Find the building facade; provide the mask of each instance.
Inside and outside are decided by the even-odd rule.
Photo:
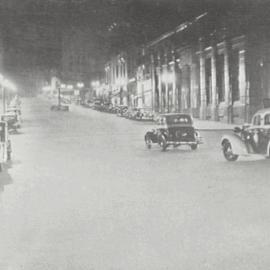
[[[107,67],[110,75],[108,82],[112,90],[113,100],[119,99],[113,104],[123,104],[135,107],[151,108],[155,113],[182,112],[191,113],[194,117],[206,120],[222,121],[229,123],[241,123],[249,121],[254,112],[264,106],[270,106],[270,81],[269,77],[270,67],[270,37],[267,30],[267,25],[256,24],[256,20],[253,20],[253,28],[236,26],[236,22],[230,18],[218,18],[215,22],[222,21],[223,25],[218,23],[214,24],[211,16],[205,13],[190,21],[183,23],[175,28],[149,43],[138,49],[136,56],[136,66],[132,69],[137,74],[129,77],[129,72],[125,68],[123,74],[121,70],[121,58],[125,59],[124,66],[129,66],[128,52],[124,57],[120,55],[114,58]],[[131,81],[135,86],[136,90],[128,91],[128,86]],[[125,92],[125,102],[122,101],[121,92]]]
[[[128,105],[128,83],[127,60],[127,54],[125,53],[121,53],[116,56],[112,57],[106,64],[105,69],[105,82],[107,86],[108,92],[108,93],[111,97],[111,101],[115,106],[118,105]]]

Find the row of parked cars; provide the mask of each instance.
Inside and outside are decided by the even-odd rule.
[[[112,104],[108,102],[102,102],[98,100],[97,100],[93,102],[88,102],[84,104],[82,104],[83,106],[91,108],[98,111],[110,113],[115,114],[120,117],[124,117],[130,119],[136,120],[153,121],[154,119],[154,115],[151,109],[143,108],[129,108],[128,106],[122,105],[115,106]]]

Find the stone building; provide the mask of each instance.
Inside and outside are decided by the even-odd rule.
[[[253,29],[245,28],[245,24],[235,26],[235,18],[221,18],[213,23],[213,17],[206,13],[182,24],[149,43],[143,49],[143,60],[138,67],[138,85],[137,92],[143,101],[152,97],[152,101],[140,104],[147,106],[151,104],[154,111],[159,113],[172,112],[188,112],[201,119],[238,123],[249,121],[254,112],[269,103],[270,92],[269,69],[270,45],[266,24],[261,24],[252,17],[249,22],[253,24]],[[151,96],[145,88],[139,86],[139,81],[144,81],[149,89],[151,88]]]
[[[105,81],[108,86],[111,98],[111,102],[115,105],[127,105],[128,103],[128,91],[127,87],[128,83],[127,62],[127,54],[125,53],[121,53],[113,57],[106,63],[105,70]]]
[[[107,82],[111,90],[113,104],[123,104],[135,107],[151,108],[155,113],[180,112],[189,112],[196,118],[233,123],[242,123],[250,120],[255,111],[265,106],[270,106],[270,34],[268,34],[268,28],[270,21],[252,11],[243,17],[237,13],[224,14],[222,17],[216,14],[205,13],[189,21],[185,22],[154,40],[137,49],[120,54],[109,61],[106,66]]]

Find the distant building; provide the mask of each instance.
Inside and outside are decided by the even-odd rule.
[[[106,79],[105,81],[108,86],[110,92],[111,100],[114,105],[127,105],[128,101],[127,95],[128,95],[127,87],[128,83],[127,61],[127,54],[125,53],[121,53],[116,56],[112,57],[111,58],[106,64],[105,69],[105,75]]]

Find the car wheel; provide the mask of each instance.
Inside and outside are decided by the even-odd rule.
[[[150,136],[146,135],[145,138],[145,143],[147,148],[150,149],[151,149],[152,144],[152,140],[151,140]]]
[[[196,150],[198,148],[198,144],[192,144],[191,147],[192,150]]]
[[[227,161],[236,161],[238,159],[238,155],[237,155],[233,153],[231,144],[228,140],[227,142],[224,142],[222,146],[223,146],[223,152],[224,156]]]
[[[160,138],[159,143],[162,149],[162,151],[166,151],[166,150],[168,146],[167,141],[164,135],[163,134]]]

